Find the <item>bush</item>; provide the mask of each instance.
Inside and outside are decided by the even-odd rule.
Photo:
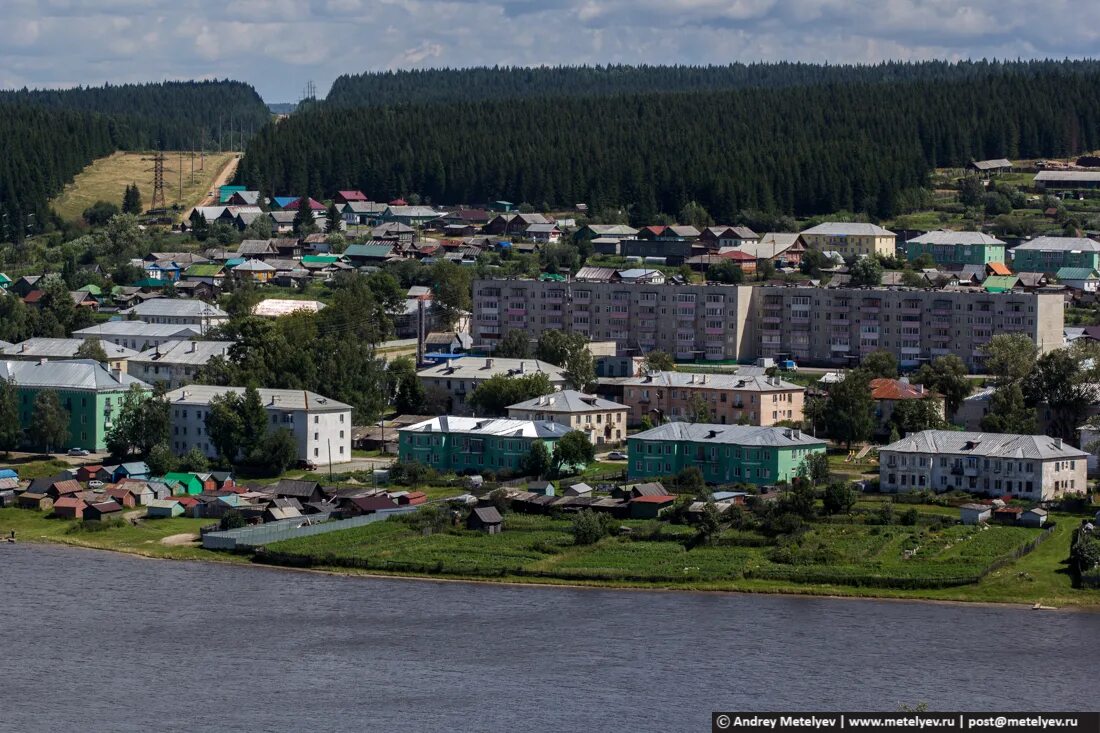
[[[121,518],[112,518],[104,520],[81,520],[67,530],[67,534],[91,533],[105,531],[115,528],[125,526],[126,522]]]
[[[571,529],[575,545],[592,545],[609,534],[611,529],[612,519],[608,514],[595,512],[590,510],[582,510],[575,515]]]

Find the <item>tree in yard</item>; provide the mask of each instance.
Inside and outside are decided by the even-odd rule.
[[[790,512],[795,514],[804,519],[810,520],[816,515],[815,494],[813,487],[807,483],[795,486],[784,494],[783,501],[783,508]]]
[[[890,419],[892,424],[904,435],[925,430],[940,429],[946,426],[941,414],[938,399],[926,398],[928,399],[915,399],[901,400],[895,403]]]
[[[981,205],[986,192],[984,185],[976,175],[965,175],[959,182],[959,200],[964,206],[973,207]]]
[[[708,500],[704,506],[697,527],[699,543],[705,544],[710,543],[718,534],[721,529],[722,521],[721,515],[713,501]]]
[[[706,209],[696,201],[692,200],[687,203],[680,211],[678,219],[683,224],[693,226],[700,231],[714,224],[714,220]]]
[[[696,423],[708,423],[713,421],[713,412],[709,403],[700,393],[696,392],[692,394],[686,409],[686,421]]]
[[[557,442],[553,450],[552,461],[555,474],[560,474],[566,466],[575,467],[583,467],[595,460],[594,448],[587,435],[580,431],[574,430],[561,437]]]
[[[463,313],[469,311],[472,306],[472,276],[471,269],[446,260],[441,259],[431,266],[431,278],[433,294],[433,306],[438,312],[444,326],[451,329]]]
[[[140,192],[135,182],[126,187],[122,203],[122,212],[129,214],[140,215],[142,212],[142,201]]]
[[[28,436],[34,446],[48,452],[64,447],[69,441],[70,433],[69,429],[70,415],[62,406],[57,392],[52,390],[42,390],[35,396]]]
[[[223,514],[219,521],[219,528],[222,532],[247,526],[247,521],[241,513],[235,509],[230,509]]]
[[[228,392],[212,399],[204,422],[207,434],[223,460],[230,463],[234,462],[241,449],[241,445],[243,425],[240,410],[241,399],[236,393]]]
[[[178,464],[178,469],[182,471],[199,473],[209,471],[210,466],[209,461],[204,453],[197,446],[192,446],[184,455],[180,457]]]
[[[167,443],[160,443],[152,447],[145,459],[150,471],[153,475],[162,476],[165,474],[176,470],[178,466],[178,462],[177,458]]]
[[[856,493],[850,484],[844,482],[837,481],[829,483],[825,490],[823,504],[825,513],[831,515],[850,512],[857,500]]]
[[[859,258],[849,266],[850,283],[851,287],[871,287],[881,285],[883,268],[877,258],[872,256],[867,256]]]
[[[878,378],[895,379],[898,377],[898,365],[896,357],[889,351],[880,349],[870,353],[862,359],[860,366],[862,370],[868,373],[872,379]]]
[[[8,380],[0,380],[0,451],[6,453],[17,448],[22,437],[18,400],[18,390],[13,378]]]
[[[945,400],[945,412],[949,418],[955,414],[971,390],[971,385],[966,376],[967,372],[965,365],[957,355],[944,355],[935,358],[932,362],[922,365],[915,376],[914,381],[943,396]]]
[[[860,368],[849,372],[844,380],[830,387],[824,419],[826,430],[831,438],[846,445],[850,449],[853,443],[864,441],[870,438],[875,428],[874,409],[874,402],[871,396],[869,375]]]
[[[537,372],[520,376],[497,375],[483,381],[476,387],[467,400],[470,405],[485,415],[500,416],[507,414],[507,406],[554,392],[554,388],[546,374],[541,372]]]
[[[295,216],[293,220],[293,230],[295,234],[304,235],[316,230],[316,222],[308,196],[304,196],[299,199],[297,203]]]
[[[387,380],[389,387],[389,394],[393,396],[393,407],[400,414],[420,414],[424,407],[425,399],[425,388],[416,375],[415,363],[411,357],[401,357],[390,362],[386,371]]]
[[[529,336],[527,332],[521,329],[512,329],[507,332],[493,351],[494,356],[502,358],[511,358],[522,359],[531,357],[531,348]]]
[[[246,389],[240,402],[241,436],[241,450],[247,457],[251,457],[261,448],[261,444],[267,434],[268,418],[263,402],[256,387],[251,386]]]
[[[511,509],[511,500],[509,499],[507,490],[502,487],[496,489],[489,494],[489,500],[498,511],[502,515]]]
[[[83,211],[82,215],[87,224],[94,227],[106,225],[111,218],[119,213],[119,208],[113,203],[102,201],[98,201]]]
[[[91,359],[101,363],[107,363],[109,360],[107,353],[100,340],[96,338],[91,338],[84,341],[76,350],[74,357],[78,359]]]
[[[797,471],[799,477],[809,482],[811,485],[816,486],[821,484],[828,480],[830,472],[827,456],[824,452],[816,452],[808,454],[799,465]]]
[[[551,454],[544,443],[540,440],[536,440],[532,445],[528,453],[522,460],[521,469],[524,475],[539,477],[548,474],[552,467],[552,461]]]
[[[334,202],[328,206],[326,213],[325,233],[328,234],[338,233],[341,229],[341,216]]]
[[[594,544],[609,534],[612,526],[612,518],[606,513],[593,511],[587,508],[576,513],[571,529],[575,545],[589,545]]]
[[[1021,387],[1026,404],[1031,407],[1045,405],[1050,415],[1048,434],[1068,442],[1075,441],[1078,428],[1088,414],[1088,407],[1097,400],[1097,389],[1091,381],[1085,379],[1079,362],[1074,353],[1067,349],[1059,349],[1039,356],[1034,368],[1022,382]]]
[[[677,368],[674,358],[668,352],[657,350],[647,352],[643,362],[643,368],[646,372],[661,371],[673,371]]]
[[[585,391],[596,382],[595,360],[586,345],[585,347],[570,354],[566,362],[563,374],[568,386],[575,390]]]
[[[277,476],[282,473],[297,460],[297,444],[291,431],[286,428],[279,428],[265,433],[249,456],[248,462],[255,470],[261,470],[267,475]]]
[[[879,524],[886,525],[892,525],[895,521],[895,514],[894,505],[891,500],[885,500],[881,505],[876,514],[877,514],[876,518]]]
[[[731,259],[726,259],[722,261],[708,266],[705,272],[705,279],[709,282],[715,282],[727,284],[741,284],[745,279],[742,267]]]
[[[170,424],[169,406],[162,394],[150,395],[139,385],[134,384],[124,395],[106,437],[106,445],[112,456],[121,459],[134,450],[146,457],[155,445],[168,443]]]
[[[563,368],[570,357],[574,352],[587,347],[587,341],[582,334],[553,329],[543,331],[538,340],[535,349],[535,358]]]
[[[1006,384],[1020,382],[1032,371],[1038,357],[1038,346],[1025,334],[996,334],[985,344],[980,347],[987,371],[994,376],[996,386],[1000,387]]]

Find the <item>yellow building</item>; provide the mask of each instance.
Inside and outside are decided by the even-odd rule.
[[[853,222],[826,222],[801,232],[802,237],[807,247],[819,250],[836,251],[845,257],[876,254],[887,256],[895,256],[896,244],[896,234],[874,224]]]

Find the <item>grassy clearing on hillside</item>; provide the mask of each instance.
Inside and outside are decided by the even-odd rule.
[[[150,206],[153,190],[153,153],[117,152],[108,157],[98,159],[84,169],[50,204],[66,220],[80,219],[83,211],[99,200],[107,201],[120,206],[125,188],[132,183],[138,184],[144,207]],[[198,172],[199,158],[195,159],[196,175],[192,184],[190,153],[185,153],[183,160],[183,208],[187,209],[201,201],[209,192],[217,175],[236,154],[228,153],[207,153],[203,172]],[[180,159],[178,152],[166,152],[165,195],[169,207],[181,200],[179,194]]]

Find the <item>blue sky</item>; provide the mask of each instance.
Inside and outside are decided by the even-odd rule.
[[[1100,2],[1014,0],[4,0],[0,5],[0,87],[61,87],[74,85],[201,78],[236,78],[252,83],[268,102],[297,100],[307,80],[314,80],[321,95],[341,73],[433,66],[514,65],[609,63],[694,64],[789,60],[842,63],[889,59],[1082,57],[1095,54],[1100,45]]]

